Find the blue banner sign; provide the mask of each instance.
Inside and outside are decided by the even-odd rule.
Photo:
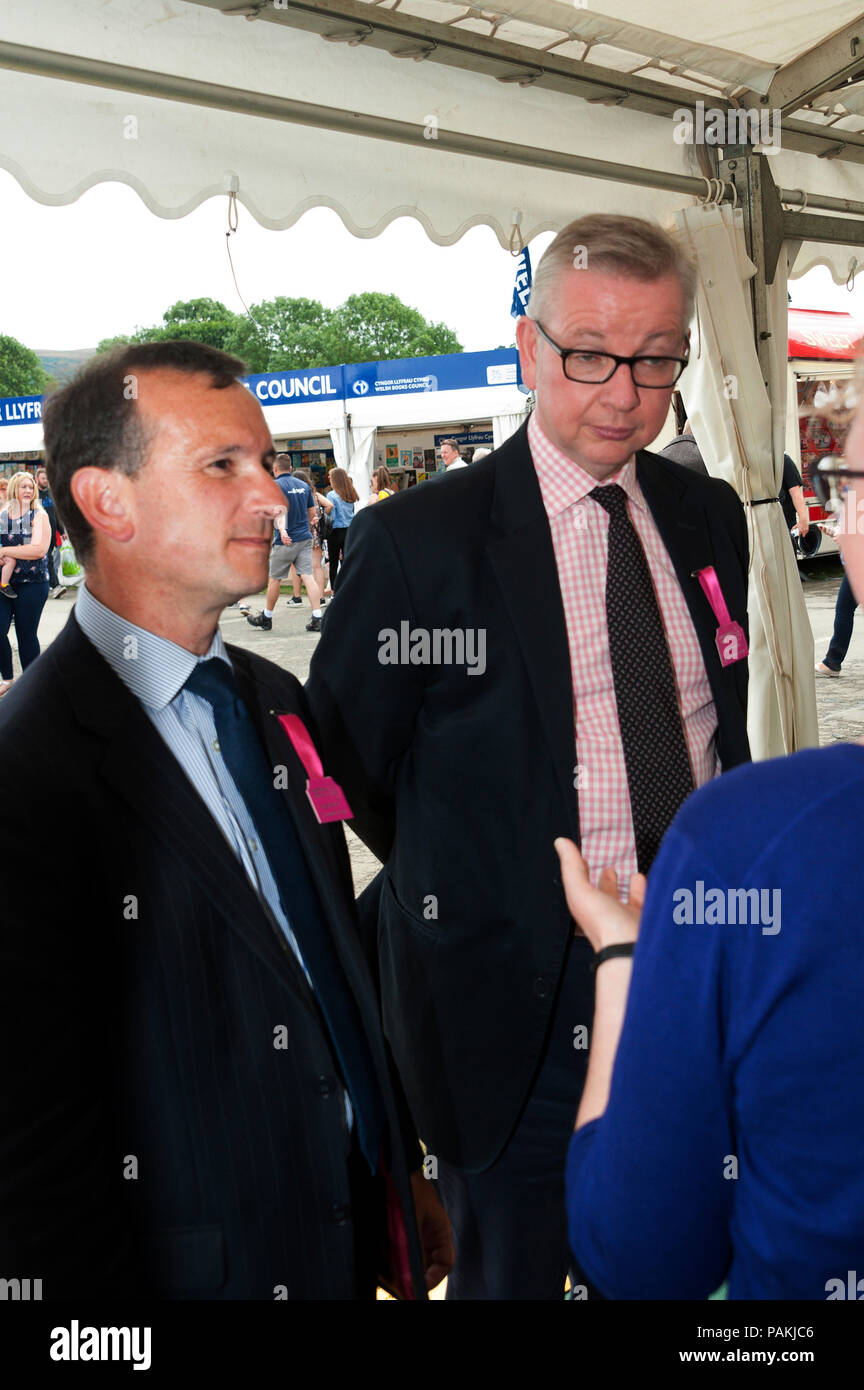
[[[285,404],[318,399],[341,400],[343,396],[343,368],[339,366],[252,375],[244,379],[244,383],[257,398],[263,406]]]
[[[532,273],[529,248],[526,246],[521,253],[517,262],[514,286],[510,312],[512,317],[517,318],[526,314],[532,287]]]
[[[475,431],[471,432],[447,433],[434,434],[434,446],[438,448],[445,439],[454,439],[458,445],[462,445],[479,447],[483,445],[492,446],[494,441],[492,431]]]
[[[515,349],[501,349],[488,352],[476,352],[255,374],[244,379],[244,383],[264,407],[322,400],[349,402],[364,397],[381,398],[395,395],[473,389],[494,386],[522,386],[518,355]],[[0,398],[0,426],[41,422],[43,397],[35,395],[15,398]]]
[[[43,397],[39,395],[0,399],[0,426],[7,426],[41,422]]]
[[[348,364],[344,366],[345,399],[470,389],[501,385],[518,385],[520,381],[518,354],[515,349],[499,349],[491,352],[478,352],[386,361],[374,363]]]

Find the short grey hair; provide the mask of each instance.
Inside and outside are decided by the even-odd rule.
[[[565,272],[582,269],[616,273],[649,283],[670,273],[676,275],[682,286],[685,304],[684,331],[693,314],[698,281],[696,263],[676,238],[657,224],[641,218],[611,214],[593,214],[574,220],[560,231],[545,252],[536,268],[527,312],[533,318],[541,318],[547,314],[554,299],[554,292]]]

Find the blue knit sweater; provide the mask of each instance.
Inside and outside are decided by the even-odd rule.
[[[692,796],[674,821],[651,872],[625,1019],[606,1113],[574,1134],[568,1155],[567,1186],[570,1245],[588,1275],[609,1298],[704,1299],[728,1277],[730,1298],[814,1299],[840,1297],[838,1280],[864,1297],[864,746],[842,745],[732,770]]]

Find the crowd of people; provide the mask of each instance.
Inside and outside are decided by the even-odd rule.
[[[597,214],[566,226],[542,257],[517,335],[524,380],[537,402],[527,422],[491,455],[462,468],[455,440],[447,477],[397,494],[380,468],[367,506],[338,467],[325,494],[278,456],[240,361],[191,340],[127,345],[94,359],[44,407],[45,443],[52,494],[86,576],[67,626],[0,703],[0,762],[12,794],[0,798],[0,833],[11,864],[26,865],[45,788],[61,766],[76,791],[76,818],[40,872],[7,875],[0,931],[0,1048],[15,1061],[0,1089],[0,1261],[43,1280],[43,1298],[374,1299],[376,1287],[420,1300],[446,1276],[448,1301],[562,1299],[674,1299],[832,1299],[864,1256],[864,1131],[860,836],[864,799],[864,747],[844,744],[751,766],[748,736],[748,523],[735,490],[707,473],[651,451],[689,356],[696,267],[674,237],[643,219]],[[305,586],[317,642],[308,682],[220,635],[219,614],[269,581],[265,609],[248,621],[266,629],[291,568]],[[30,486],[18,483],[1,522],[17,553],[13,587],[47,593],[48,528]],[[841,459],[821,470],[833,509],[864,470],[864,406]],[[356,901],[342,822],[362,839],[382,868]],[[864,536],[839,528],[851,590],[864,595]],[[330,549],[332,598],[322,627],[323,540]],[[812,892],[812,864],[830,875],[831,894]],[[138,395],[118,409],[130,373]]]
[[[284,579],[290,579],[292,586],[291,604],[301,606],[304,586],[312,611],[307,631],[320,632],[326,598],[335,593],[348,535],[360,497],[347,471],[337,465],[326,474],[330,489],[324,494],[318,491],[308,469],[294,467],[290,453],[277,453],[272,471],[286,499],[285,512],[276,520],[270,566],[270,576],[263,609],[253,613],[248,602],[240,601],[232,606],[243,610],[251,627],[266,631],[272,630],[272,619]],[[385,464],[372,469],[366,505],[370,506],[394,495],[400,489]],[[458,441],[450,437],[442,442],[441,451],[445,471],[468,465],[459,452]],[[478,461],[491,451],[484,448],[475,448],[472,458]]]

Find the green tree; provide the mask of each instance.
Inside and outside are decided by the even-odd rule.
[[[329,321],[331,314],[318,300],[280,296],[251,306],[251,317],[238,315],[226,348],[246,362],[251,373],[303,368],[336,364],[342,359],[330,357]]]
[[[136,334],[116,336],[100,340],[95,351],[97,355],[107,352],[119,345],[125,345],[132,342],[142,341],[136,335],[139,330],[136,330]]]
[[[42,394],[52,382],[45,371],[35,353],[13,337],[0,335],[0,396],[18,396]]]
[[[231,350],[227,345],[234,335],[240,316],[232,312],[222,303],[209,298],[200,298],[188,301],[178,301],[165,312],[161,328],[151,331],[154,336],[146,340],[181,338],[189,338],[226,351]]]
[[[189,338],[210,344],[243,359],[252,373],[317,367],[353,362],[462,352],[462,347],[455,334],[442,323],[431,323],[395,295],[371,292],[351,296],[334,310],[327,309],[317,300],[279,296],[251,306],[251,315],[233,313],[218,301],[207,298],[178,302],[164,313],[161,325],[136,329],[133,334],[102,340],[96,350],[102,353],[118,343],[158,341],[174,338]]]
[[[191,339],[227,351],[231,351],[230,342],[236,332],[237,324],[243,316],[236,315],[220,302],[209,298],[200,298],[187,301],[179,301],[165,311],[161,324],[143,328],[136,328],[132,333],[101,340],[97,348],[98,353],[107,351],[119,344],[138,343],[179,339]]]
[[[331,358],[333,363],[367,361],[462,352],[462,346],[455,334],[442,323],[430,323],[416,310],[405,304],[395,295],[376,292],[368,292],[350,296],[345,302],[332,312],[329,325],[331,342],[336,355]]]

